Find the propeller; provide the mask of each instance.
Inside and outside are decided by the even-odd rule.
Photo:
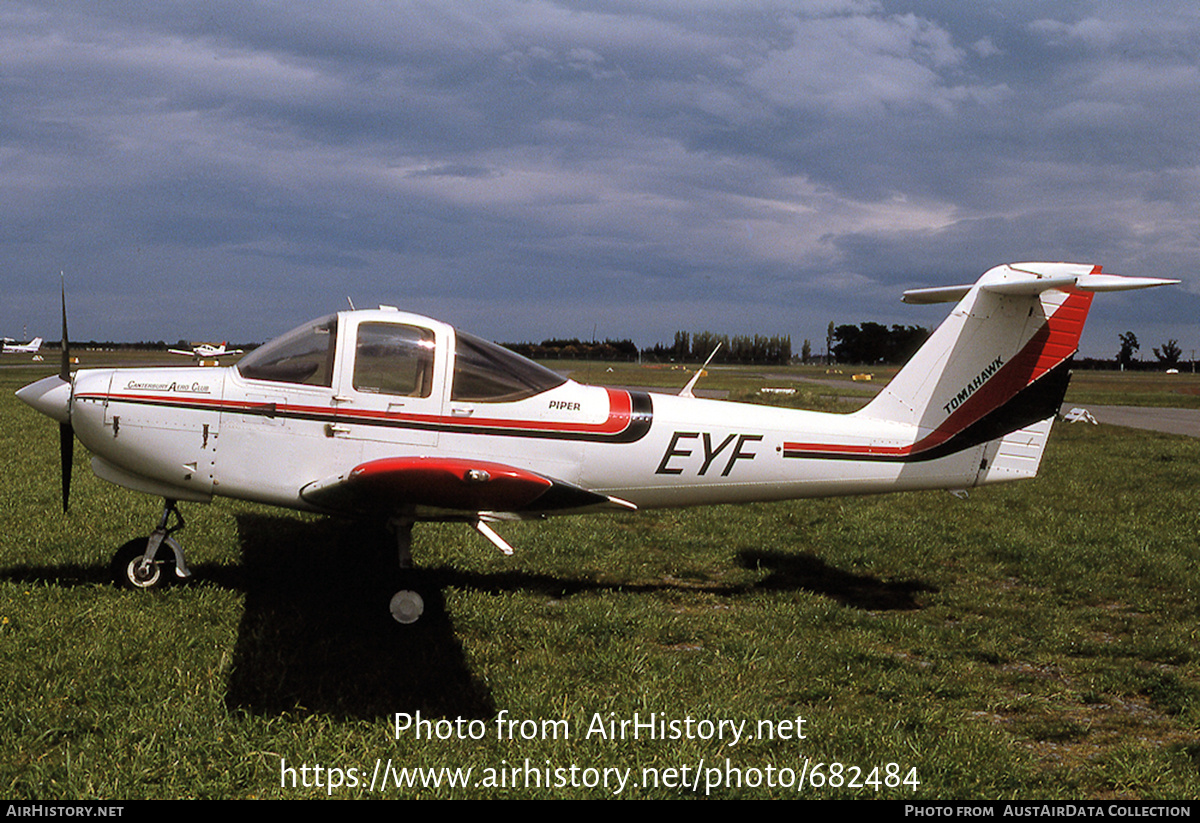
[[[73,457],[74,436],[73,429],[68,416],[67,422],[60,422],[60,451],[62,486],[62,499],[64,514],[68,509],[68,505]],[[71,380],[70,373],[70,359],[65,298],[65,277],[62,284],[62,334],[61,345],[62,351],[59,378],[69,384]]]

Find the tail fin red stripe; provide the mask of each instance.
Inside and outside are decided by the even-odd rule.
[[[991,409],[1003,404],[1051,369],[1073,355],[1076,351],[1093,295],[1085,292],[1072,291],[1027,344],[992,379],[954,411],[938,429],[948,437],[978,420]]]

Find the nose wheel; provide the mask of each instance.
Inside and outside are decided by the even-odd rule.
[[[148,547],[151,537],[142,537],[131,540],[118,549],[112,561],[111,568],[114,581],[118,587],[133,590],[146,590],[162,588],[174,577],[175,564],[173,558],[147,561]]]
[[[184,521],[173,500],[166,500],[158,528],[148,537],[131,540],[118,549],[112,560],[111,569],[114,582],[118,587],[133,590],[149,590],[161,588],[177,580],[184,580],[192,576],[184,560],[182,548],[172,535],[184,527]]]

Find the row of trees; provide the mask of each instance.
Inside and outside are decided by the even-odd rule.
[[[830,325],[827,334],[827,348],[834,362],[851,364],[900,364],[906,362],[929,336],[930,332],[922,327],[893,325],[889,328],[877,323],[867,322],[860,325]],[[1120,344],[1115,360],[1090,358],[1077,361],[1076,366],[1084,368],[1118,368],[1122,369],[1159,368],[1178,368],[1183,361],[1183,352],[1177,339],[1169,339],[1159,347],[1151,348],[1155,361],[1148,363],[1135,359],[1135,354],[1140,348],[1140,343],[1132,331],[1119,335]]]
[[[536,343],[503,343],[505,347],[522,355],[536,359],[589,359],[634,361],[640,358],[662,362],[704,361],[720,343],[720,349],[712,362],[755,364],[786,364],[792,360],[791,336],[738,336],[720,335],[710,332],[692,333],[679,331],[671,344],[660,344],[641,350],[630,340],[606,340],[602,343],[582,341],[578,339],[551,339]]]
[[[705,360],[717,350],[712,362],[721,363],[770,364],[788,364],[792,358],[792,345],[790,335],[737,335],[731,336],[712,333],[707,331],[693,334],[685,331],[678,331],[671,345],[659,344],[643,351],[644,357],[662,361]]]
[[[602,342],[585,342],[575,338],[570,339],[554,339],[544,340],[540,344],[530,343],[503,343],[504,347],[524,356],[534,359],[591,359],[616,361],[620,360],[633,361],[638,360],[639,348],[630,340],[606,340]]]
[[[745,364],[787,364],[793,360],[791,335],[725,335],[707,331],[696,333],[677,331],[671,343],[661,343],[641,350],[630,340],[586,343],[577,339],[555,339],[534,343],[505,343],[506,347],[520,354],[537,359],[582,359],[635,360],[640,356],[647,360],[662,362],[703,362],[716,350],[713,362]],[[895,325],[890,327],[867,321],[860,325],[829,325],[826,347],[830,361],[849,364],[896,364],[905,362],[930,335],[924,327]],[[804,363],[812,359],[811,342],[805,339],[799,356]]]

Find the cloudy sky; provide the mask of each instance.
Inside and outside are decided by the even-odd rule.
[[[3,1],[0,17],[0,335],[57,337],[59,272],[66,273],[73,338],[258,341],[347,304],[395,303],[506,342],[568,336],[670,340],[675,330],[788,334],[821,350],[829,321],[937,324],[946,307],[906,307],[897,300],[903,288],[968,282],[996,263],[1042,259],[1100,263],[1110,272],[1182,279],[1181,287],[1098,298],[1082,346],[1084,355],[1113,356],[1119,331],[1134,330],[1146,357],[1168,337],[1200,350],[1200,14],[1193,0],[1154,3],[799,0],[473,0],[298,2],[134,0]]]

